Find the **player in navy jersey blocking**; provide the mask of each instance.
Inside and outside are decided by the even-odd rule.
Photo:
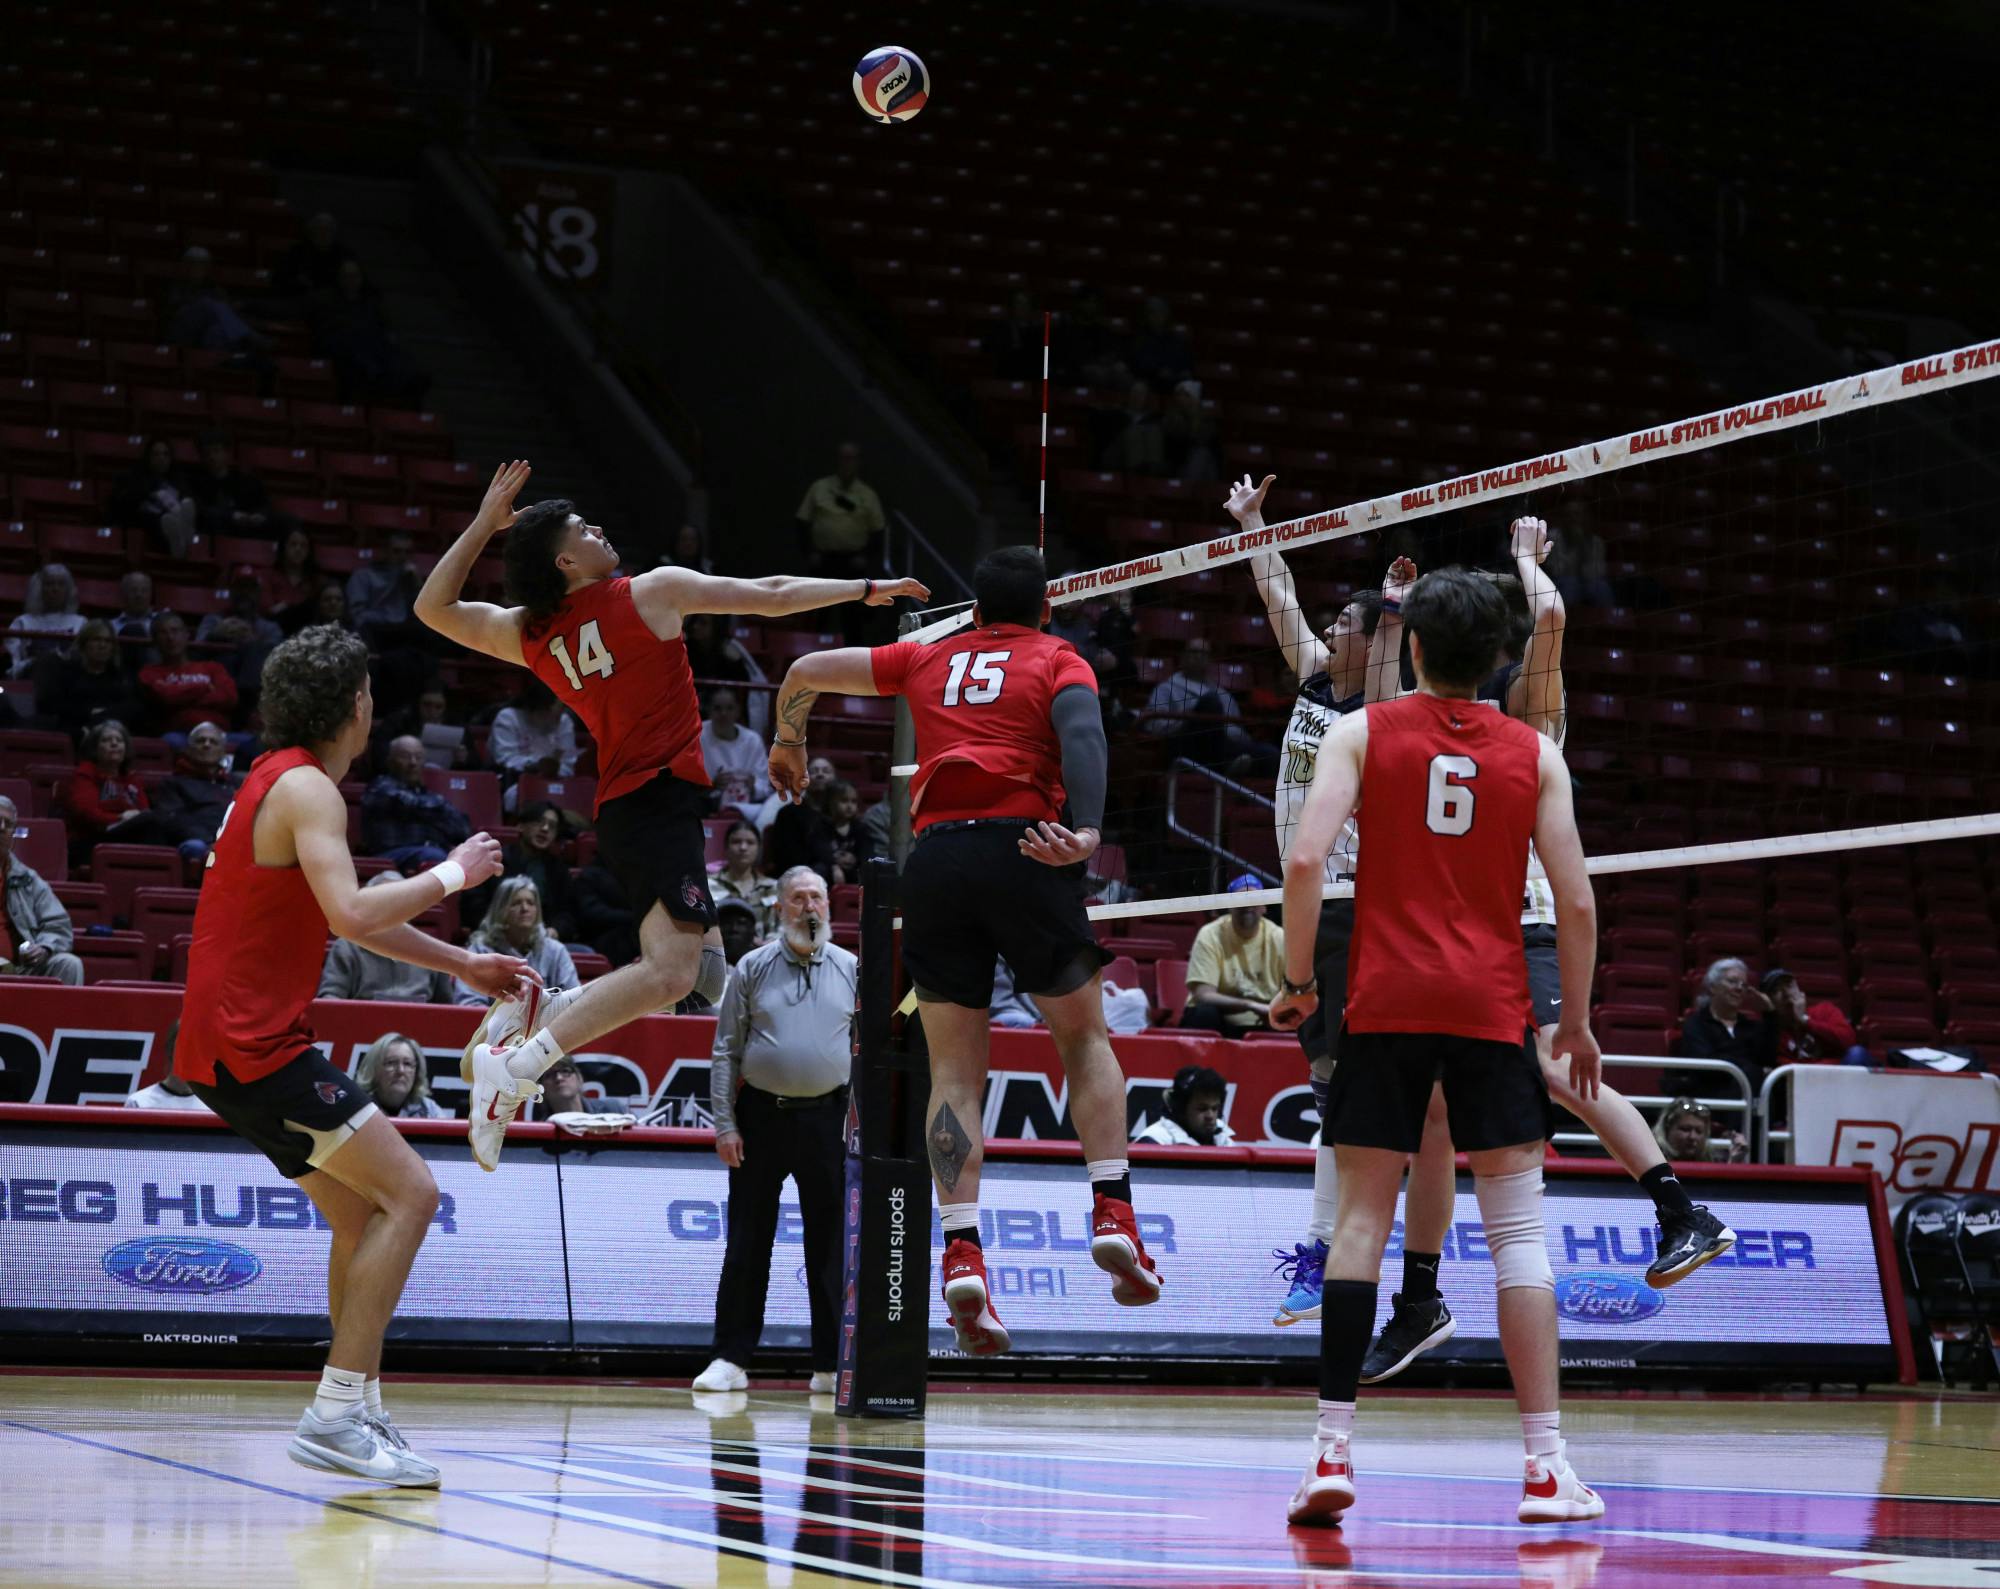
[[[1131,1201],[1123,1075],[1106,1032],[1101,993],[1102,954],[1082,901],[1083,864],[1099,845],[1108,756],[1093,670],[1071,645],[1042,631],[1050,614],[1042,554],[1024,546],[998,549],[977,565],[973,627],[938,641],[821,652],[795,661],[780,688],[769,764],[772,785],[794,799],[806,788],[805,730],[816,694],[903,695],[915,722],[919,762],[909,793],[916,842],[902,874],[903,956],[921,1006],[933,1074],[926,1133],[945,1241],[943,1294],[960,1346],[975,1356],[1006,1351],[1011,1339],[992,1306],[981,1246],[977,1196],[983,1150],[981,1103],[988,1065],[989,1015],[996,958],[1006,958],[1017,989],[1033,998],[1060,1053],[1093,1193],[1091,1256],[1114,1279],[1113,1298],[1126,1306],[1153,1302],[1162,1284],[1141,1241]]]
[[[1553,1274],[1545,1245],[1541,1191],[1550,1102],[1537,1057],[1519,918],[1531,839],[1545,868],[1558,918],[1562,1014],[1551,1044],[1581,1096],[1596,1093],[1601,1062],[1585,1018],[1596,947],[1595,909],[1562,756],[1551,740],[1472,699],[1506,633],[1507,606],[1491,582],[1460,569],[1420,579],[1402,605],[1419,692],[1343,718],[1326,737],[1285,869],[1286,985],[1270,1007],[1273,1025],[1293,1029],[1317,1007],[1311,954],[1328,853],[1357,804],[1366,809],[1370,845],[1359,857],[1347,1007],[1324,1129],[1336,1145],[1341,1196],[1323,1291],[1319,1419],[1311,1463],[1287,1507],[1293,1524],[1335,1523],[1356,1498],[1350,1447],[1359,1376],[1376,1314],[1379,1272],[1405,1162],[1420,1145],[1433,1085],[1441,1083],[1452,1139],[1469,1157],[1496,1280],[1499,1330],[1522,1419],[1526,1463],[1521,1522],[1578,1521],[1602,1515],[1603,1504],[1567,1464],[1559,1431],[1558,1343]]]

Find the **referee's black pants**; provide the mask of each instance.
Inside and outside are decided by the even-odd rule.
[[[743,1138],[743,1163],[729,1172],[728,1235],[717,1295],[713,1355],[745,1368],[749,1365],[762,1333],[783,1185],[788,1175],[797,1183],[811,1322],[811,1365],[814,1372],[836,1370],[840,1298],[839,1254],[845,1171],[845,1089],[807,1107],[781,1108],[775,1096],[745,1084],[736,1098],[737,1127]]]

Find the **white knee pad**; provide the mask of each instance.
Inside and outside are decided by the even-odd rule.
[[[1484,1224],[1485,1236],[1496,1271],[1496,1290],[1533,1287],[1553,1291],[1553,1271],[1547,1253],[1542,1206],[1543,1172],[1540,1166],[1507,1176],[1475,1177],[1475,1191]]]
[[[724,951],[719,947],[705,945],[701,951],[699,971],[692,991],[706,1000],[713,1007],[721,1003],[727,985],[728,965]]]

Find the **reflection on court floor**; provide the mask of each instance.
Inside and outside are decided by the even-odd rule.
[[[1519,1458],[1510,1403],[1486,1396],[1381,1397],[1364,1404],[1357,1448],[1361,1501],[1340,1532],[1287,1532],[1281,1515],[1311,1416],[1304,1396],[1060,1395],[1001,1389],[937,1395],[924,1425],[849,1423],[796,1392],[702,1397],[656,1385],[399,1383],[392,1389],[398,1421],[447,1474],[441,1496],[344,1488],[284,1460],[283,1433],[307,1388],[300,1382],[0,1376],[0,1439],[9,1477],[0,1520],[0,1584],[585,1584],[1201,1585],[1517,1584],[1549,1588],[1731,1582],[2000,1584],[2000,1406],[1974,1399],[1730,1399],[1576,1402],[1564,1421],[1579,1468],[1610,1503],[1603,1523],[1534,1531],[1514,1523]]]

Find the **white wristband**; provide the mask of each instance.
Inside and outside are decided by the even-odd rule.
[[[466,885],[466,875],[463,868],[454,861],[448,859],[429,869],[428,875],[433,876],[443,884],[447,896],[462,890]]]

